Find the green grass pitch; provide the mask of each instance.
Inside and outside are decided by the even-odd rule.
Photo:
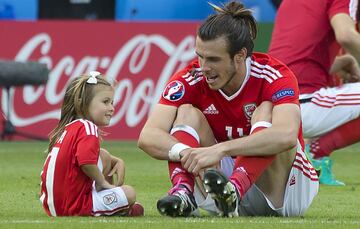
[[[9,142],[1,141],[0,146],[0,228],[143,228],[171,229],[200,228],[208,229],[215,228],[314,228],[360,228],[360,144],[354,145],[345,149],[337,151],[331,156],[334,160],[334,170],[337,178],[345,182],[345,187],[320,186],[319,194],[304,217],[291,218],[269,217],[253,217],[225,218],[211,217],[204,214],[199,218],[172,218],[160,216],[156,209],[156,201],[166,193],[170,186],[167,173],[167,162],[154,160],[138,149],[135,142],[106,142],[102,145],[115,155],[123,158],[126,164],[126,183],[135,187],[137,191],[137,198],[145,207],[145,217],[138,218],[120,217],[65,217],[53,218],[46,216],[39,201],[39,181],[40,173],[46,155],[42,153],[48,144],[44,142]]]

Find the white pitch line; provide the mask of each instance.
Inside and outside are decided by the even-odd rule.
[[[143,223],[162,224],[166,222],[157,219],[149,220],[144,220],[138,219],[140,220],[128,219],[103,219],[89,218],[89,220],[79,220],[81,221],[75,220],[58,221],[42,220],[0,220],[0,224],[59,224],[73,222],[88,224],[89,223],[132,223],[145,224]],[[222,218],[218,218],[208,219],[210,218],[204,219],[193,219],[187,218],[189,219],[179,219],[178,222],[187,224],[192,223],[197,223],[201,222],[206,223],[237,224],[241,223],[262,224],[267,224],[272,223],[266,220],[250,220],[250,221],[238,219],[229,220],[225,222],[220,220]],[[324,220],[303,220],[280,220],[277,222],[272,222],[278,224],[307,224],[312,225],[318,223],[329,225],[335,225],[337,224],[342,225],[360,225],[360,221],[358,220],[351,221],[351,220],[347,221],[335,220],[328,221]]]

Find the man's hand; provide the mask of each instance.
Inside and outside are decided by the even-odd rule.
[[[224,155],[221,151],[217,149],[217,145],[216,145],[209,147],[193,148],[187,149],[182,152],[182,155],[181,162],[183,166],[188,172],[192,173],[196,176],[198,176],[201,171],[207,168],[214,167],[216,167],[224,156]]]
[[[346,54],[341,56],[336,57],[330,69],[329,73],[332,74],[338,74],[342,78],[344,83],[359,82],[360,82],[360,70],[359,65],[355,58],[351,55],[350,54]]]

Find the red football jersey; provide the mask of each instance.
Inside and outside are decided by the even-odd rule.
[[[269,54],[277,58],[286,64],[294,73],[298,80],[301,94],[312,93],[323,87],[334,86],[334,78],[328,72],[335,57],[339,52],[340,47],[336,42],[335,35],[330,24],[330,20],[336,13],[344,13],[350,15],[355,21],[358,4],[358,0],[319,0],[315,1],[305,0],[283,0],[277,13],[272,38],[269,49]]]
[[[41,200],[46,213],[51,216],[92,215],[92,189],[93,181],[81,171],[80,166],[86,164],[97,164],[99,156],[100,145],[98,135],[98,130],[96,125],[88,120],[78,119],[68,124],[63,133],[54,146],[46,159],[43,170],[41,173]]]
[[[191,104],[203,112],[214,133],[215,138],[220,142],[241,137],[249,134],[251,127],[251,116],[256,107],[264,101],[270,101],[275,105],[286,103],[291,103],[298,104],[298,98],[299,92],[296,79],[292,72],[282,63],[266,54],[254,53],[251,58],[247,58],[246,62],[247,72],[244,82],[240,89],[232,96],[228,96],[220,90],[214,90],[210,89],[205,79],[202,75],[198,61],[194,61],[183,70],[172,76],[164,91],[159,103],[178,107],[183,104]]]

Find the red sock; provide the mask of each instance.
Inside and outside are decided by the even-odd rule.
[[[247,191],[263,172],[272,162],[275,158],[275,154],[270,156],[237,156],[235,163],[234,170],[230,178],[233,183],[237,187],[239,191],[241,196],[244,196]],[[260,126],[256,128],[252,133],[255,133],[267,127]]]
[[[171,181],[174,187],[179,182],[183,185],[187,187],[189,191],[193,192],[194,190],[194,176],[183,168],[180,162],[173,162],[169,161],[168,163],[169,169],[169,173]],[[195,137],[184,130],[178,130],[171,135],[176,138],[178,141],[191,147],[199,147],[199,144],[200,145],[198,141]]]
[[[310,147],[310,153],[314,154],[314,158],[320,158],[325,156],[329,156],[333,151],[350,145],[360,141],[360,118],[357,118],[329,132],[317,139],[311,142]]]

